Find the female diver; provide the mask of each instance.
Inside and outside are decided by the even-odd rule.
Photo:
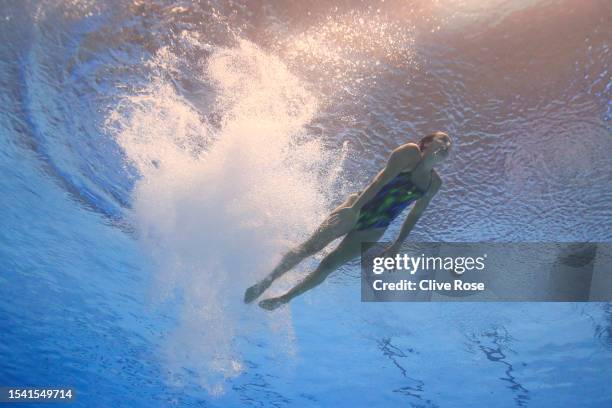
[[[375,242],[382,236],[389,225],[411,202],[416,201],[402,226],[399,235],[392,245],[385,250],[384,256],[395,256],[401,245],[433,197],[439,191],[442,181],[433,168],[449,156],[451,145],[451,138],[445,132],[436,132],[423,137],[418,144],[407,143],[393,150],[385,167],[362,192],[351,194],[346,201],[332,211],[328,217],[305,242],[287,252],[279,263],[267,277],[245,291],[244,302],[251,302],[264,292],[274,281],[307,257],[317,253],[338,237],[345,236],[338,246],[323,259],[315,270],[309,274],[298,284],[282,296],[263,300],[258,304],[263,308],[272,310],[323,282],[330,273],[361,254],[361,242]]]

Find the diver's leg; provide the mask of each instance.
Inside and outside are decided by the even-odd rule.
[[[383,234],[385,229],[373,229],[362,231],[353,231],[348,234],[338,246],[338,247],[324,258],[316,269],[297,285],[285,294],[279,297],[262,300],[259,305],[264,308],[270,310],[274,309],[283,304],[288,302],[295,297],[315,287],[324,281],[330,273],[361,254],[361,242],[376,242]]]
[[[307,257],[315,254],[337,238],[349,232],[349,228],[344,225],[338,225],[330,222],[330,218],[332,214],[341,208],[351,205],[358,195],[354,193],[349,196],[347,200],[335,209],[330,215],[304,243],[288,251],[281,259],[277,266],[261,281],[247,289],[244,296],[244,301],[248,303],[254,300],[270,286],[274,281]]]

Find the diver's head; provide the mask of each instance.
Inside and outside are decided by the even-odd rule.
[[[440,131],[438,131],[427,135],[420,140],[418,144],[424,159],[428,159],[431,160],[432,164],[436,164],[441,162],[448,157],[452,146],[452,142],[449,135]]]

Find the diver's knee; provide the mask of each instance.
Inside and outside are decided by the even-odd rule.
[[[317,252],[317,249],[314,243],[308,242],[307,242],[297,247],[290,250],[290,254],[295,257],[306,257],[312,255]]]
[[[296,247],[292,248],[286,253],[285,258],[287,260],[298,258],[304,255],[305,254],[305,250],[303,245]]]
[[[321,245],[317,243],[307,243],[302,246],[300,250],[300,255],[305,256],[309,256],[313,255],[322,249],[322,245]]]

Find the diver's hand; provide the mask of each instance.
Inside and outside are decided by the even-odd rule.
[[[347,232],[353,228],[357,222],[359,215],[359,210],[354,207],[340,207],[333,211],[325,222],[327,225],[338,229]]]
[[[254,285],[250,287],[245,291],[244,298],[244,303],[250,303],[258,297],[271,285],[272,281],[271,279],[263,279],[263,280]]]

